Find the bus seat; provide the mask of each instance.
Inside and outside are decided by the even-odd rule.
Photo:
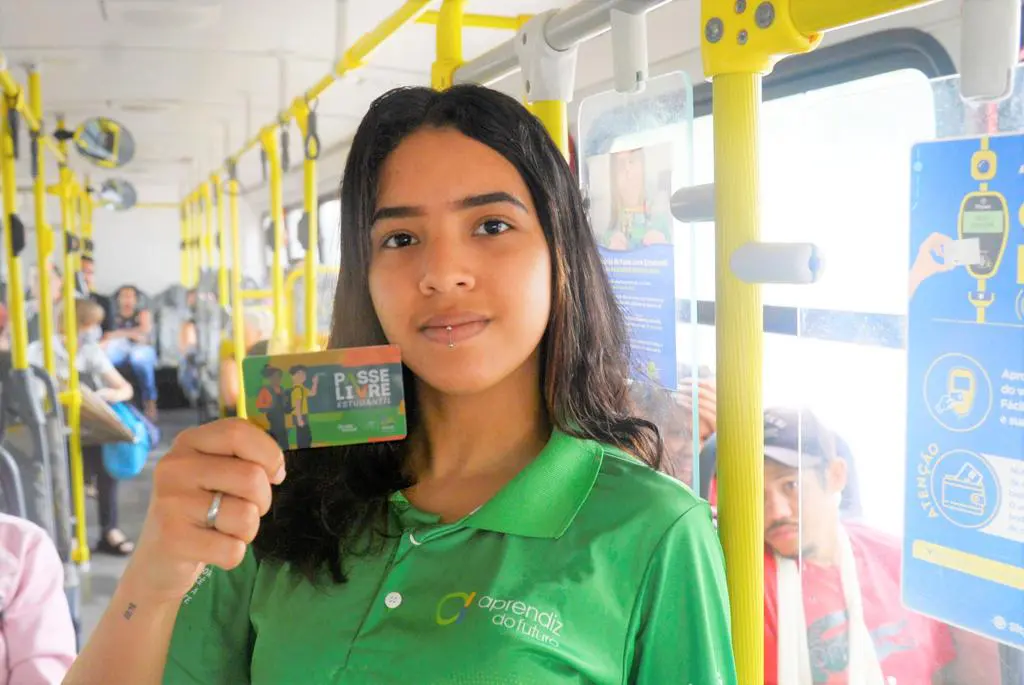
[[[182,351],[179,346],[181,330],[186,322],[191,319],[191,313],[185,303],[186,293],[182,287],[181,293],[165,291],[157,301],[154,314],[158,363],[158,367],[171,368],[176,368],[181,362]]]

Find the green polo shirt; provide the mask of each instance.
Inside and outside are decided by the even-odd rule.
[[[323,685],[337,683],[379,685],[526,685],[570,683],[665,685],[734,685],[735,680],[722,552],[712,525],[709,507],[684,486],[612,448],[555,432],[542,453],[488,503],[458,522],[445,524],[412,506],[397,492],[389,504],[394,535],[380,555],[350,560],[348,584],[315,587],[285,564],[256,561],[251,554],[232,572],[213,568],[197,582],[179,609],[164,678],[165,685]]]

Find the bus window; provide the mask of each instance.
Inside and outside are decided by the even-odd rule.
[[[765,683],[868,681],[906,683],[999,683],[999,658],[996,643],[903,608],[900,582],[906,476],[907,366],[905,328],[907,309],[912,145],[937,137],[936,97],[927,76],[915,70],[900,70],[765,102],[762,112],[762,240],[774,242],[813,242],[823,249],[826,267],[819,283],[802,286],[768,285],[762,288],[765,311],[763,386],[765,445]],[[682,261],[693,266],[693,279],[677,281],[677,296],[682,302],[679,355],[710,362],[714,351],[714,226],[700,223],[691,227],[693,240],[678,240]],[[710,116],[694,120],[694,183],[713,183],[713,146]],[[694,337],[685,320],[688,300],[697,299],[698,333]],[[953,392],[964,395],[970,388],[957,379]]]
[[[303,259],[306,251],[301,242],[299,236],[299,225],[302,219],[304,212],[303,208],[299,207],[286,211],[285,218],[285,231],[286,252],[289,265],[294,264],[299,260]]]
[[[320,204],[319,211],[319,232],[321,249],[322,263],[329,266],[340,266],[341,249],[340,244],[340,199],[331,199]]]

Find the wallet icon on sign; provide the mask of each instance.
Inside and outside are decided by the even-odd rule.
[[[985,514],[986,496],[983,474],[971,464],[964,464],[957,474],[945,476],[942,481],[942,506],[947,509],[981,517]]]

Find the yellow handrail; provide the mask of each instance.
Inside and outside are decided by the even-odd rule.
[[[61,210],[61,230],[60,243],[64,274],[62,297],[64,303],[63,307],[65,347],[68,358],[68,387],[60,396],[60,401],[65,404],[69,436],[69,460],[70,464],[72,504],[75,518],[75,543],[72,553],[72,560],[78,564],[87,564],[90,557],[87,535],[87,528],[81,436],[81,403],[80,380],[76,362],[77,358],[77,319],[74,305],[76,264],[75,259],[77,237],[75,227],[74,204],[76,189],[74,176],[65,163],[60,163],[59,182],[47,190],[59,198]],[[60,142],[60,148],[66,160],[67,142]],[[65,127],[64,118],[60,117],[57,124],[59,129]]]
[[[318,281],[318,277],[322,275],[338,275],[340,272],[338,267],[325,265],[317,265],[312,280],[308,276],[308,267],[303,269],[297,269],[288,274],[284,288],[286,295],[285,302],[286,306],[285,313],[288,322],[290,339],[294,340],[298,339],[297,324],[297,318],[291,306],[292,302],[290,294],[294,292],[297,281],[301,278],[305,279],[304,285],[307,296],[312,282],[314,293]],[[319,327],[315,309],[312,313],[312,325],[310,325],[310,317],[308,298],[304,305],[306,332],[302,345],[309,351],[316,351],[319,347],[315,336],[311,336],[309,331],[317,331]]]
[[[268,130],[264,136],[263,144],[269,168],[270,202],[270,215],[273,238],[271,276],[272,304],[274,312],[274,325],[271,346],[285,350],[289,345],[284,286],[285,229],[284,224],[283,191],[282,186],[283,180],[278,141],[272,130]]]
[[[702,55],[706,76],[712,80],[715,161],[716,277],[716,310],[718,413],[717,422],[720,532],[726,560],[738,681],[742,683],[762,682],[764,671],[764,581],[763,400],[762,396],[763,320],[760,285],[742,282],[731,272],[730,259],[737,248],[760,239],[759,109],[762,98],[762,80],[779,59],[811,50],[821,41],[821,31],[921,4],[910,0],[861,0],[845,3],[824,3],[819,0],[796,0],[776,4],[770,15],[751,8],[740,13],[734,0],[702,0]]]
[[[823,2],[819,0],[790,0],[790,15],[794,28],[800,33],[808,36],[842,27],[920,6],[933,3],[938,0],[857,0],[853,2]]]
[[[241,257],[241,244],[238,205],[239,186],[232,171],[227,187],[227,193],[229,205],[229,221],[232,249],[231,297],[232,303],[232,335],[234,360],[238,373],[238,400],[236,404],[237,416],[243,418],[247,417],[242,366],[242,361],[245,355],[244,342],[244,296],[242,288]]]
[[[190,287],[189,279],[190,271],[188,247],[188,243],[190,238],[189,231],[190,227],[188,203],[183,201],[179,204],[180,220],[180,235],[181,237],[179,249],[180,259],[180,279],[181,285],[185,288]]]
[[[134,204],[133,209],[179,209],[182,203],[171,202],[142,202]]]
[[[29,130],[39,132],[41,131],[42,116],[33,111],[31,104],[25,104],[24,91],[6,68],[0,68],[0,90],[12,99],[14,107],[23,117]],[[66,147],[59,145],[52,137],[41,137],[41,141],[60,163],[67,163]],[[6,65],[6,57],[0,52],[0,65]]]
[[[463,64],[463,30],[465,15],[464,11],[466,0],[444,0],[438,15],[436,34],[436,54],[431,73],[431,86],[437,90],[443,90],[452,86],[454,72]]]
[[[229,269],[227,259],[229,238],[225,222],[224,191],[220,175],[215,174],[211,176],[217,214],[218,261],[218,299],[221,306],[225,308],[229,306],[230,302]]]
[[[10,219],[16,215],[16,171],[14,155],[15,134],[10,125],[9,112],[12,108],[12,103],[9,97],[0,95],[0,111],[2,138],[0,145],[0,183],[2,189],[3,218],[2,219],[8,282],[9,322],[11,330],[12,367],[23,371],[28,368],[27,355],[28,337],[25,306],[24,286],[21,259],[15,251],[16,232],[11,225]],[[41,308],[47,303],[40,303]]]
[[[39,277],[38,292],[40,305],[38,313],[43,354],[43,366],[53,378],[56,374],[56,366],[54,346],[54,328],[51,286],[48,267],[54,247],[52,231],[46,220],[46,192],[44,155],[39,139],[39,131],[33,131],[31,154],[35,156],[33,188],[36,241],[37,269]],[[42,98],[40,73],[33,68],[28,71],[28,83],[29,106],[33,116],[37,121],[42,121]]]
[[[258,289],[254,290],[242,290],[242,298],[246,300],[256,300],[273,299],[273,291],[268,289]]]
[[[379,24],[355,41],[343,55],[328,74],[297,98],[290,109],[265,126],[244,144],[241,149],[230,158],[231,164],[236,164],[241,156],[260,145],[266,132],[275,130],[282,121],[288,121],[294,117],[300,103],[310,102],[316,99],[325,91],[341,76],[363,66],[367,57],[388,38],[404,26],[418,19],[426,10],[432,0],[407,0],[404,4]]]
[[[514,16],[503,16],[474,13],[464,13],[462,25],[466,28],[474,28],[516,31],[534,15],[524,14]],[[437,25],[440,20],[441,13],[437,11],[427,11],[418,19],[417,23],[433,25]]]
[[[212,194],[209,181],[201,184],[199,198],[202,216],[201,237],[201,247],[202,251],[200,277],[214,267],[213,259],[212,228],[213,217]]]
[[[307,332],[317,330],[318,295],[316,278],[319,254],[319,239],[317,181],[317,158],[319,154],[319,146],[318,139],[309,138],[311,121],[315,120],[315,114],[311,119],[311,111],[304,102],[302,108],[297,112],[296,120],[304,141],[304,206],[307,222],[307,248],[304,262],[306,278],[305,287],[305,319]],[[303,346],[306,352],[317,351],[317,342],[315,336],[307,334]],[[294,338],[294,318],[289,314],[289,323]],[[292,293],[286,282],[285,293]]]

